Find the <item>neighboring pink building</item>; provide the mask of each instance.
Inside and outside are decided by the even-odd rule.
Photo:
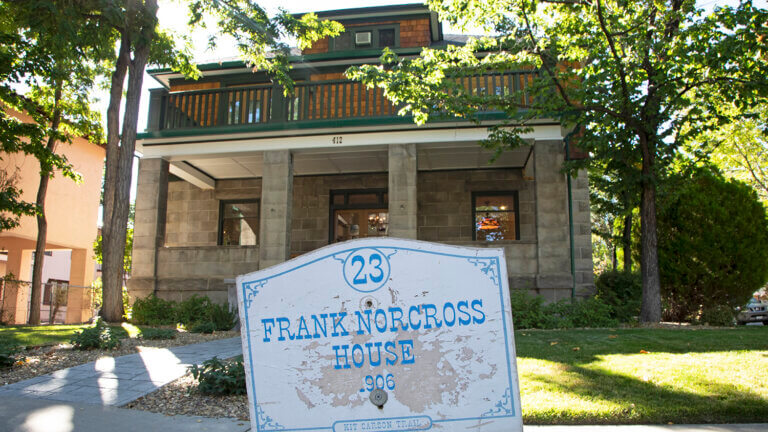
[[[69,286],[65,318],[66,323],[86,322],[91,316],[89,287],[93,280],[95,263],[93,255],[92,246],[97,234],[97,224],[105,149],[82,138],[75,138],[71,144],[60,144],[57,152],[64,155],[82,177],[82,182],[78,184],[57,172],[50,181],[46,199],[46,214],[48,225],[46,251],[70,251],[70,256],[68,273],[58,268],[57,273],[67,273],[66,281],[55,275],[48,278],[68,282]],[[5,275],[12,273],[15,280],[30,281],[33,255],[37,236],[37,225],[35,217],[26,216],[21,219],[21,223],[17,228],[0,233],[0,254],[5,255],[0,262],[0,274]],[[11,171],[19,170],[19,181],[17,185],[23,192],[23,200],[34,203],[39,183],[39,164],[34,157],[21,154],[0,154],[0,169]],[[21,285],[27,289],[14,290],[6,289],[2,294],[2,321],[9,323],[24,323],[28,314],[30,292],[27,285]],[[25,121],[32,121],[25,115],[11,110],[12,115]],[[44,274],[43,283],[47,282]]]

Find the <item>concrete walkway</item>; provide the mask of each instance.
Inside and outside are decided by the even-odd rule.
[[[231,338],[164,349],[160,348],[148,348],[140,353],[111,358],[107,357],[81,365],[56,371],[52,373],[0,387],[0,396],[33,398],[46,400],[108,406],[120,406],[156,390],[162,386],[184,375],[190,365],[201,363],[213,357],[226,358],[241,354],[241,342],[239,338]]]

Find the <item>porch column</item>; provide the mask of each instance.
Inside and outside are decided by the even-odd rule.
[[[534,146],[534,161],[536,204],[536,224],[538,263],[538,271],[536,283],[539,294],[549,301],[557,301],[571,296],[572,278],[570,271],[570,259],[567,185],[565,174],[561,171],[565,155],[562,141],[537,141]]]
[[[94,266],[93,254],[91,250],[85,249],[73,249],[71,253],[70,276],[69,285],[67,295],[67,307],[65,323],[70,324],[82,323],[88,321],[91,317],[91,290],[89,288],[93,280]]]
[[[8,324],[26,324],[27,320],[28,306],[30,291],[30,285],[27,283],[6,282],[4,288],[2,309],[0,312],[2,321]],[[29,281],[30,277],[30,268],[32,264],[32,250],[9,249],[6,270],[8,274],[13,274],[15,280]]]
[[[135,210],[134,239],[132,257],[132,272],[129,286],[132,297],[144,297],[156,291],[157,287],[157,252],[164,244],[168,187],[168,180],[169,162],[160,158],[140,159],[139,164]]]
[[[293,164],[291,152],[288,150],[266,151],[263,158],[262,189],[260,207],[259,260],[259,268],[263,269],[285,261],[290,257],[291,222],[293,193]]]
[[[416,144],[395,144],[389,146],[388,163],[389,173],[388,182],[389,216],[389,225],[388,232],[390,236],[411,239],[417,239],[417,153]]]

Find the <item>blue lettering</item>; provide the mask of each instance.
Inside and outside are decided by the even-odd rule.
[[[362,312],[364,312],[367,318],[367,322],[363,320],[363,315],[358,311],[354,311],[358,318],[358,329],[357,334],[360,335],[367,334],[365,333],[371,334],[371,310],[366,310]],[[365,327],[366,331],[362,331]]]
[[[390,313],[392,323],[392,327],[390,328],[390,332],[397,332],[398,330],[396,323],[399,322],[400,324],[400,328],[404,331],[408,330],[408,325],[404,323],[402,319],[404,315],[403,310],[399,307],[389,307],[388,310]],[[395,313],[398,313],[396,318]]]
[[[343,324],[343,320],[347,314],[346,312],[341,312],[338,314],[332,312],[329,316],[331,317],[333,324],[333,330],[331,334],[332,337],[336,337],[340,335],[343,336],[348,336],[349,332],[344,328]],[[341,329],[341,334],[336,330],[339,328]],[[335,318],[338,316],[338,319]]]
[[[471,323],[471,316],[468,311],[469,304],[468,301],[459,301],[457,304],[457,309],[459,313],[467,317],[458,317],[459,325],[467,325]]]
[[[403,341],[399,341],[401,348],[402,356],[402,360],[401,364],[412,364],[415,362],[415,358],[412,352],[413,346],[413,340],[405,340]]]
[[[386,312],[381,309],[377,309],[374,315],[374,322],[377,330],[381,333],[386,332],[387,328],[387,319]],[[381,315],[381,319],[379,319],[379,315]]]
[[[385,350],[388,355],[389,358],[386,359],[386,365],[393,365],[397,364],[398,356],[395,351],[396,346],[394,342],[386,342],[384,345]]]
[[[312,315],[311,317],[314,322],[314,333],[313,338],[320,338],[320,334],[319,334],[318,330],[322,330],[323,337],[327,338],[327,327],[326,318],[329,316],[326,314],[319,314],[322,319],[322,328],[316,315]]]
[[[284,341],[285,337],[283,336],[283,332],[287,333],[290,340],[294,340],[296,335],[292,335],[289,330],[290,324],[290,320],[284,317],[280,317],[276,319],[279,329],[279,334],[278,341]]]
[[[421,326],[421,321],[420,317],[416,323],[415,325],[414,322],[412,318],[412,314],[414,311],[417,312],[417,317],[419,313],[420,315],[420,307],[418,306],[410,306],[408,315],[409,317],[409,321],[410,327],[414,330],[418,330]]]
[[[312,336],[310,335],[305,318],[301,315],[299,322],[299,327],[297,332],[296,337],[297,340],[306,339],[311,339]],[[302,329],[305,334],[305,336],[302,336]]]
[[[348,361],[347,351],[348,349],[348,345],[342,345],[340,346],[336,345],[331,347],[335,352],[335,362],[334,369],[346,369],[350,368]],[[343,359],[345,365],[341,366],[339,362],[340,359]],[[343,349],[343,356],[339,354],[339,348]]]
[[[360,368],[363,366],[364,362],[364,352],[362,346],[359,344],[354,344],[352,348],[352,361],[355,366],[355,367]],[[359,350],[360,356],[360,361],[358,362],[355,357],[356,350]]]
[[[435,327],[439,328],[442,326],[442,322],[436,317],[437,309],[435,305],[431,304],[425,304],[423,305],[425,313],[425,320],[424,329],[429,329],[433,327],[430,324],[430,318],[432,318],[435,323]]]
[[[367,343],[364,345],[368,348],[369,360],[370,366],[380,366],[381,362],[381,349],[382,343],[380,342],[376,342],[374,343]],[[377,360],[375,361],[373,360],[371,347],[374,346],[377,348]]]
[[[476,312],[480,314],[478,318],[478,316],[473,317],[473,323],[477,324],[481,324],[486,321],[485,320],[486,317],[484,313],[479,307],[482,307],[482,300],[480,299],[476,299],[471,302],[472,309]]]
[[[270,336],[272,328],[275,324],[274,319],[262,319],[261,322],[263,323],[264,327],[264,335],[263,342],[269,342],[270,340],[269,336]],[[267,324],[272,324],[268,326]]]
[[[446,302],[443,307],[443,319],[446,326],[451,327],[455,324],[456,320],[456,311],[452,303],[450,302]],[[447,311],[451,309],[452,315],[450,322],[447,316]]]

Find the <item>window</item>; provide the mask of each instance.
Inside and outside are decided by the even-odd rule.
[[[388,232],[388,197],[386,191],[382,189],[368,189],[364,190],[355,190],[331,191],[330,198],[331,202],[330,211],[329,243],[333,243],[358,238],[386,236]]]
[[[516,191],[509,192],[476,192],[472,194],[473,204],[474,239],[481,241],[519,240],[519,223],[517,215],[519,211],[518,204],[518,195]]]
[[[220,218],[219,245],[256,245],[257,243],[259,228],[259,204],[258,200],[241,200],[239,201],[222,201],[220,205]]]
[[[388,24],[386,25],[380,25],[353,27],[338,36],[331,39],[331,51],[342,51],[358,49],[368,49],[389,47],[394,48],[399,47],[399,24]]]
[[[43,285],[43,305],[49,306],[53,303],[54,305],[63,306],[67,306],[67,299],[68,281],[53,279],[48,279],[48,282]]]

